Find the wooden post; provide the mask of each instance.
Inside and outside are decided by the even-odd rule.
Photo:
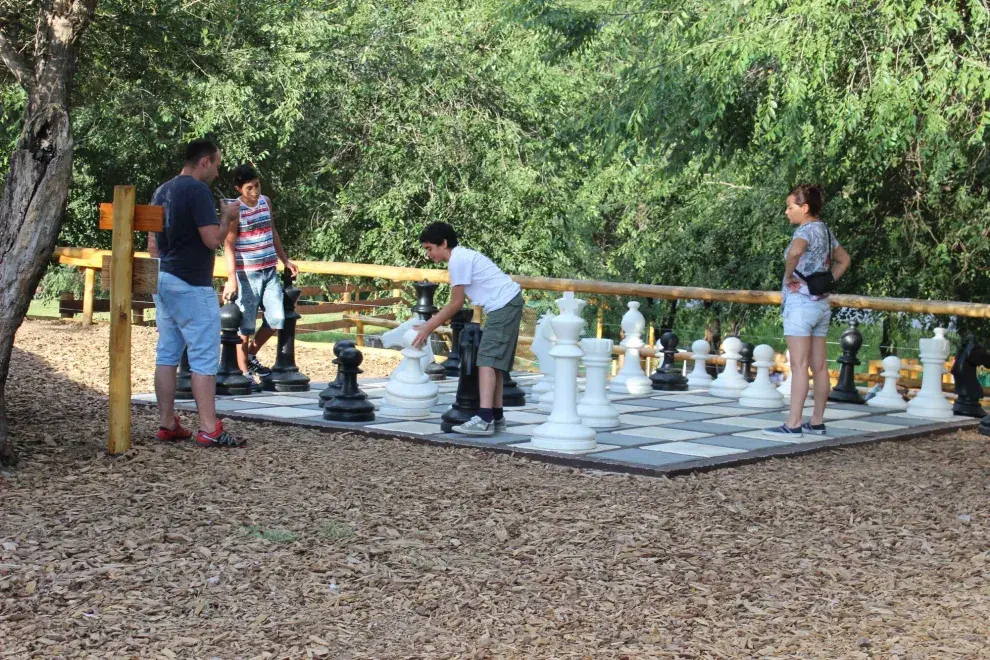
[[[109,432],[108,452],[112,455],[124,454],[130,447],[131,400],[131,324],[133,233],[135,202],[135,188],[131,186],[116,186],[114,190],[112,249],[112,265],[110,299],[110,337]]]
[[[603,310],[600,306],[597,311],[596,328],[596,338],[603,338]]]
[[[70,309],[66,302],[75,300],[74,294],[71,292],[63,292],[60,294],[59,303],[59,314],[60,318],[74,318],[75,312]]]
[[[365,326],[363,321],[358,321],[355,323],[356,329],[356,337],[355,342],[357,346],[365,346],[364,335]]]
[[[85,326],[91,325],[93,321],[93,313],[95,289],[96,270],[92,268],[84,268],[84,294],[83,301],[82,324]]]
[[[648,327],[648,332],[647,345],[651,350],[654,349],[655,343],[655,328],[651,323]],[[652,358],[648,356],[645,360],[645,373],[649,375],[652,368]]]

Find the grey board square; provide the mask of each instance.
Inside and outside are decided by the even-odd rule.
[[[458,443],[492,445],[504,445],[524,443],[531,440],[530,436],[514,434],[507,432],[496,433],[492,436],[471,436],[455,433],[443,433],[431,436]]]
[[[320,392],[323,388],[320,388],[320,390],[310,389],[312,390],[307,392],[289,393],[281,393],[289,396],[309,400],[318,400]]]
[[[826,420],[826,435],[822,437],[838,438],[865,434],[866,432],[852,429],[835,427]],[[787,412],[781,412],[777,413],[769,412],[758,415],[752,416],[755,419],[765,419],[768,423],[768,427],[778,426],[786,420]],[[820,437],[805,433],[805,437]],[[801,422],[805,422],[809,421],[806,415]],[[739,432],[738,430],[733,432]]]
[[[231,400],[218,400],[216,403],[216,410],[222,412],[233,412],[251,409],[257,409],[261,406],[256,402],[251,402]],[[182,408],[186,409],[184,404]],[[193,408],[195,408],[195,404],[193,404]]]
[[[640,398],[636,399],[623,399],[621,403],[628,405],[633,405],[648,408],[653,408],[659,410],[671,409],[680,407],[684,407],[689,404],[683,402],[653,398]]]
[[[599,458],[637,464],[653,466],[663,466],[694,461],[699,459],[697,457],[680,454],[673,454],[660,451],[652,451],[635,448],[623,448],[621,449],[591,453],[587,457]]]
[[[620,434],[612,432],[607,432],[599,431],[596,435],[596,442],[599,444],[618,445],[622,447],[631,447],[643,445],[650,445],[658,443],[656,438],[642,437],[631,435]],[[613,429],[610,431],[622,430],[623,429]]]
[[[637,412],[632,414],[658,417],[670,419],[676,419],[686,421],[695,421],[710,420],[724,415],[713,413],[694,412],[686,409],[666,409],[662,410],[647,412]]]
[[[383,417],[376,414],[375,420],[368,422],[349,422],[325,420],[322,416],[315,418],[305,418],[301,421],[312,422],[317,421],[327,426],[359,429],[374,424],[380,424],[404,421],[408,421],[393,418]]]
[[[768,448],[783,448],[793,446],[789,443],[778,442],[768,438],[765,440],[761,439],[736,436],[722,435],[697,439],[692,441],[698,444],[706,444],[752,451],[753,450]]]
[[[741,427],[715,423],[717,419],[706,422],[702,421],[686,422],[667,425],[667,428],[671,428],[708,433],[716,435],[727,435],[733,432],[737,432],[747,427]],[[767,427],[779,425],[779,423],[775,424],[768,421]]]
[[[936,420],[904,416],[886,415],[877,415],[873,416],[857,418],[857,420],[887,424],[906,426],[925,426],[929,425],[940,424],[941,420]]]

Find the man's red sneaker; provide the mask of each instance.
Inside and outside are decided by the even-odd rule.
[[[205,447],[234,448],[241,448],[246,447],[247,443],[246,439],[238,438],[225,431],[221,422],[218,421],[217,428],[213,433],[209,434],[201,430],[197,433],[196,440],[197,445]]]
[[[177,415],[174,418],[175,427],[171,429],[160,426],[156,434],[157,440],[165,442],[175,442],[190,439],[193,435],[191,431],[182,426]]]

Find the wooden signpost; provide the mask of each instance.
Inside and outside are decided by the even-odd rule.
[[[108,281],[110,290],[110,337],[109,428],[108,454],[121,455],[130,449],[131,403],[131,303],[133,294],[152,294],[157,292],[158,263],[156,259],[144,258],[134,260],[133,231],[162,231],[164,224],[164,208],[160,206],[136,206],[134,186],[115,186],[113,204],[100,204],[99,229],[112,230],[112,254],[105,258],[102,273],[104,287]]]

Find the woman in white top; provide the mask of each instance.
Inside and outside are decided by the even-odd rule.
[[[787,197],[785,214],[790,224],[798,226],[785,254],[785,268],[782,287],[784,332],[789,353],[792,378],[789,416],[782,426],[763,430],[770,437],[801,437],[804,432],[825,436],[824,410],[829,393],[830,383],[826,361],[826,337],[831,315],[828,294],[812,295],[803,277],[828,270],[837,281],[851,265],[850,256],[819,218],[825,199],[819,185],[802,184],[793,189]],[[814,408],[809,422],[802,424],[804,404],[809,390],[809,366],[814,380]]]

